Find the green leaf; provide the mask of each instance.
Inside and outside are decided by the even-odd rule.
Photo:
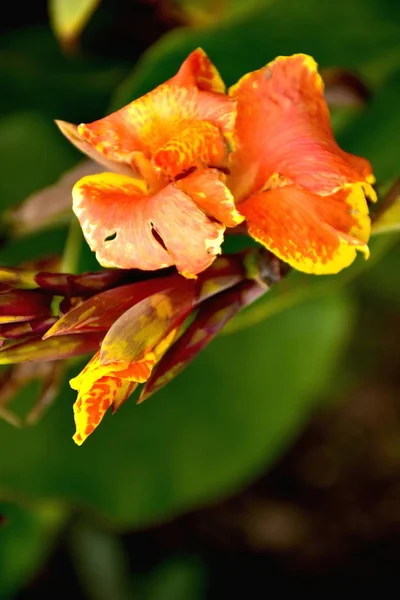
[[[49,12],[51,25],[56,35],[65,48],[74,44],[99,4],[101,0],[49,0]]]
[[[400,178],[391,188],[381,204],[378,211],[375,216],[372,227],[372,235],[378,235],[400,231]]]
[[[331,2],[287,0],[283,3],[275,1],[266,2],[259,0],[257,8],[251,3],[248,11],[226,16],[208,27],[175,29],[166,35],[146,52],[131,74],[116,92],[112,106],[118,108],[164,81],[175,73],[190,51],[199,46],[207,52],[220,71],[227,84],[232,84],[245,73],[260,67],[277,56],[301,52],[311,54],[322,67],[337,66],[349,69],[358,69],[369,61],[384,58],[393,62],[391,56],[398,54],[400,47],[400,29],[398,15],[398,5],[390,0],[339,0]]]
[[[370,103],[351,123],[339,136],[339,144],[348,151],[368,158],[372,163],[378,182],[384,182],[400,176],[400,113],[399,108],[400,86],[400,70],[397,70],[377,92]]]
[[[0,122],[0,152],[2,159],[2,175],[0,183],[1,211],[23,200],[32,193],[55,181],[63,172],[74,164],[76,155],[73,148],[64,143],[57,128],[51,120],[34,111],[21,111],[2,118]]]
[[[0,217],[0,227],[6,235],[10,234],[12,228],[8,226],[7,216],[5,210],[21,202],[32,193],[54,182],[63,172],[75,163],[75,151],[66,144],[60,143],[62,139],[55,125],[48,119],[39,113],[32,111],[14,113],[0,120],[0,153],[2,157],[2,177],[0,183],[1,208]],[[50,231],[44,236],[27,236],[26,239],[11,242],[5,247],[0,249],[0,265],[15,266],[25,261],[62,252],[66,234],[65,230]]]
[[[239,331],[258,324],[262,321],[270,318],[283,311],[313,299],[322,298],[330,294],[336,293],[378,264],[393,247],[397,242],[397,237],[388,235],[377,239],[370,239],[369,246],[372,254],[367,261],[361,256],[348,268],[335,275],[311,276],[294,270],[286,276],[284,280],[273,286],[271,291],[247,309],[238,314],[223,330],[223,334],[228,334]]]
[[[142,597],[146,600],[204,600],[207,594],[206,587],[206,568],[200,561],[193,558],[184,557],[170,559],[164,562],[147,577],[143,583]]]
[[[244,485],[274,461],[300,430],[329,385],[332,375],[337,376],[336,363],[351,328],[352,310],[345,298],[332,294],[326,298],[298,306],[239,334],[219,338],[180,376],[150,400],[138,406],[131,398],[115,416],[107,415],[102,424],[82,447],[75,446],[71,439],[73,431],[72,405],[75,399],[74,392],[65,388],[58,401],[34,429],[16,430],[4,423],[0,423],[2,446],[0,465],[2,492],[32,498],[54,498],[101,513],[114,523],[126,526],[142,525],[221,497]],[[17,404],[32,403],[33,387],[22,392]]]
[[[55,536],[63,525],[66,515],[65,510],[51,502],[42,503],[27,508],[4,502],[0,502],[0,515],[5,516],[6,522],[0,527],[0,592],[2,600],[14,597],[14,593],[27,583],[44,561],[52,546]]]
[[[84,56],[68,57],[63,55],[57,42],[49,29],[44,27],[36,27],[28,29],[18,29],[2,36],[0,56],[0,79],[2,87],[2,93],[0,97],[0,111],[5,114],[19,110],[34,110],[46,114],[50,123],[55,119],[62,119],[74,122],[89,122],[102,116],[109,101],[109,96],[126,72],[126,63]]]

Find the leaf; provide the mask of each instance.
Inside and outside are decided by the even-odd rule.
[[[344,297],[332,294],[322,300],[309,302],[280,314],[256,327],[234,335],[218,338],[176,379],[150,400],[138,406],[131,398],[115,416],[107,416],[88,442],[78,449],[72,442],[73,425],[72,408],[75,395],[66,385],[58,401],[35,428],[17,431],[5,423],[0,423],[2,446],[0,465],[3,492],[30,498],[53,498],[97,512],[116,524],[131,527],[153,522],[197,505],[220,498],[248,482],[274,461],[303,426],[312,410],[329,389],[331,378],[338,376],[337,361],[348,335],[352,320],[351,308]],[[32,387],[23,392],[17,402],[31,401]]]
[[[244,13],[248,12],[250,6],[257,6],[260,0],[248,0],[244,4],[242,0],[167,0],[160,5],[162,16],[169,20],[173,19],[192,26],[204,26],[218,21],[229,15]]]
[[[29,28],[19,28],[2,35],[2,43],[0,53],[0,77],[2,88],[0,99],[0,110],[2,114],[10,114],[16,111],[34,110],[46,115],[50,127],[54,119],[59,118],[75,122],[88,122],[103,115],[111,92],[120,81],[126,72],[126,63],[80,55],[75,61],[63,55],[57,42],[49,27],[36,26]]]
[[[1,598],[5,600],[13,598],[16,591],[27,584],[45,559],[51,549],[56,535],[62,526],[66,517],[65,510],[54,503],[48,502],[28,507],[19,507],[15,504],[0,502],[0,514],[6,519],[0,530],[0,556],[1,572],[0,576],[1,590]]]
[[[399,176],[400,172],[399,158],[400,154],[400,113],[398,107],[398,101],[400,93],[400,69],[379,88],[366,109],[359,114],[338,137],[340,145],[348,151],[366,157],[372,164],[378,182],[385,183]]]
[[[372,235],[378,235],[387,233],[391,233],[396,231],[400,231],[400,178],[393,186],[388,193],[380,207],[378,212],[375,216],[372,226]]]
[[[21,111],[0,119],[0,151],[2,158],[2,177],[0,182],[1,210],[13,206],[18,202],[24,201],[28,195],[51,183],[67,169],[73,166],[75,159],[75,154],[72,148],[60,143],[60,135],[52,121],[39,113],[32,111]]]
[[[265,2],[260,0],[255,5],[251,3],[248,10],[224,16],[217,22],[207,27],[175,29],[163,37],[144,54],[128,77],[117,90],[112,105],[115,110],[148,91],[175,73],[190,51],[199,46],[205,50],[216,65],[227,84],[232,84],[249,71],[259,68],[278,55],[287,55],[299,52],[311,54],[322,67],[343,67],[356,70],[369,61],[383,57],[388,60],[400,50],[400,30],[397,6],[390,0],[354,0],[350,3],[346,0],[330,2],[286,0],[283,7],[281,2]],[[340,32],[340,44],[337,36],[331,32]]]
[[[100,333],[95,332],[88,334],[77,334],[66,336],[54,337],[42,340],[41,336],[35,336],[27,340],[16,342],[0,349],[0,365],[5,365],[21,363],[28,361],[35,362],[59,360],[85,354],[94,353],[98,350],[100,343],[104,336],[104,332]]]
[[[102,169],[98,164],[91,160],[85,160],[63,174],[55,184],[45,187],[41,190],[29,196],[20,204],[4,215],[4,220],[11,229],[13,236],[21,236],[45,229],[58,224],[62,224],[67,222],[71,215],[72,207],[72,187],[81,177],[100,172]]]
[[[49,12],[51,24],[55,34],[58,38],[63,47],[67,49],[73,47],[90,18],[100,3],[100,0],[49,0]]]

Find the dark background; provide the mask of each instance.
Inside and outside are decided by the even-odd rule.
[[[375,583],[381,592],[395,580],[400,566],[400,381],[399,234],[376,236],[371,242],[372,257],[365,263],[360,257],[352,267],[336,277],[290,276],[251,312],[239,319],[172,385],[140,408],[132,403],[110,420],[79,450],[71,442],[73,394],[64,383],[56,401],[34,427],[15,429],[8,423],[0,422],[0,514],[5,515],[0,532],[0,598],[26,599],[64,591],[87,599],[201,600],[242,594],[249,598],[263,598],[272,593],[322,591],[357,583],[357,593],[368,592]],[[23,235],[9,225],[13,209],[34,192],[54,182],[81,158],[52,125],[55,117],[74,122],[91,121],[124,104],[171,76],[191,49],[202,45],[230,85],[246,71],[260,67],[277,55],[304,52],[313,54],[326,76],[328,92],[329,69],[339,68],[342,73],[341,102],[331,102],[334,131],[344,149],[368,157],[374,166],[381,202],[399,175],[400,22],[398,4],[387,0],[337,0],[333,5],[314,0],[262,2],[219,1],[144,2],[103,0],[79,38],[60,45],[51,29],[47,2],[8,3],[1,20],[0,78],[2,83],[0,131],[2,238],[0,264],[16,266],[33,259],[62,255],[67,233],[66,221]],[[35,403],[38,381],[18,386],[6,405],[22,418]],[[79,270],[97,269],[94,258],[83,244]],[[74,364],[68,374],[76,373],[80,365]]]

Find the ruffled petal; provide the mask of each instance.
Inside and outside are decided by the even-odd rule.
[[[369,162],[355,157],[341,150],[334,139],[330,123],[329,112],[324,96],[323,82],[317,70],[317,65],[311,56],[297,54],[289,57],[279,57],[260,70],[249,73],[230,89],[230,96],[237,100],[237,150],[232,156],[233,175],[230,183],[236,198],[240,200],[252,193],[276,186],[277,180],[295,184],[315,194],[328,195],[338,191],[345,183],[360,182],[372,183]]]
[[[219,129],[214,125],[207,121],[197,121],[182,130],[175,136],[170,139],[154,154],[153,161],[153,165],[164,174],[173,178],[195,166],[212,165],[216,167],[222,167],[226,162],[228,155],[228,146]]]
[[[85,177],[76,184],[73,190],[73,209],[79,220],[87,242],[103,266],[152,270],[174,265],[186,276],[194,276],[210,265],[220,251],[220,247],[223,240],[224,226],[211,220],[201,212],[190,198],[174,184],[169,185],[153,196],[148,196],[146,185],[137,179],[111,173],[104,173],[98,175]]]
[[[190,174],[186,177],[176,182],[176,186],[189,195],[198,207],[209,216],[219,221],[228,227],[235,227],[243,221],[244,217],[240,214],[236,208],[233,195],[225,184],[226,176],[216,169],[200,169]]]
[[[362,184],[346,184],[341,190],[329,196],[321,197],[307,192],[292,185],[257,194],[240,204],[239,209],[247,219],[249,234],[265,246],[280,258],[295,268],[308,273],[321,274],[336,273],[351,264],[355,258],[358,249],[368,257],[369,253],[367,243],[370,233],[370,222],[367,205]]]
[[[177,74],[165,83],[119,110],[104,118],[89,124],[81,124],[78,128],[79,136],[107,158],[128,163],[132,152],[142,152],[148,157],[153,155],[170,140],[178,137],[181,131],[198,121],[208,121],[228,137],[232,137],[235,120],[235,102],[223,93],[224,85],[215,68],[203,52],[198,49],[188,57]]]

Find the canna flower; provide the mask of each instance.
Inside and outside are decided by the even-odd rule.
[[[79,220],[86,240],[102,266],[154,270],[174,265],[185,277],[193,277],[210,265],[219,252],[226,227],[234,227],[245,219],[235,208],[233,196],[225,184],[227,163],[233,140],[235,116],[235,102],[225,94],[225,86],[217,71],[203,51],[199,49],[189,55],[175,76],[152,91],[112,114],[93,123],[76,126],[58,121],[59,128],[77,147],[112,171],[83,177],[73,188],[73,209]]]
[[[301,54],[288,57],[278,57],[264,68],[247,74],[229,90],[229,94],[237,103],[236,135],[238,148],[231,156],[229,186],[234,195],[238,209],[246,219],[249,234],[283,260],[300,271],[318,274],[336,273],[353,262],[357,249],[369,257],[368,243],[370,231],[367,200],[376,201],[376,195],[371,185],[374,181],[370,164],[364,159],[350,154],[340,149],[333,137],[327,104],[324,98],[324,87],[315,62],[311,57]]]
[[[225,227],[236,227],[244,218],[251,236],[297,270],[317,274],[335,273],[352,263],[358,250],[367,257],[370,228],[367,199],[375,201],[372,170],[368,161],[341,150],[333,137],[323,83],[314,60],[303,54],[277,58],[262,69],[247,74],[225,94],[225,87],[217,71],[202,50],[198,49],[189,56],[172,79],[113,114],[88,125],[75,126],[59,122],[61,130],[79,149],[114,171],[82,178],[73,188],[73,207],[90,246],[104,266],[147,269],[152,270],[174,264],[185,277],[193,277],[212,263],[219,251]]]
[[[221,257],[196,279],[186,279],[175,273],[163,271],[150,275],[142,273],[147,279],[137,281],[137,271],[115,271],[77,276],[61,274],[36,274],[28,271],[8,269],[0,270],[0,281],[3,270],[3,279],[25,288],[27,294],[35,294],[40,281],[39,291],[50,298],[55,291],[65,295],[60,305],[69,307],[40,330],[40,334],[22,329],[7,338],[4,347],[0,349],[0,364],[52,361],[89,353],[96,353],[79,375],[71,379],[71,387],[79,392],[74,407],[76,429],[74,440],[79,446],[97,427],[108,409],[117,410],[140,384],[145,384],[140,397],[140,401],[150,396],[179,374],[239,310],[266,292],[271,284],[279,280],[283,273],[280,261],[265,251],[251,250],[238,254]],[[114,274],[119,275],[119,280],[112,278]]]

